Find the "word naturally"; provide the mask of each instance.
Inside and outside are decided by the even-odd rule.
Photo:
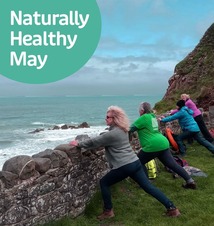
[[[89,18],[89,13],[84,16],[77,11],[71,11],[67,14],[41,14],[36,11],[32,14],[25,14],[21,11],[16,12],[11,10],[10,22],[12,27],[16,25],[17,26],[25,27],[26,26],[31,26],[27,32],[23,32],[20,28],[18,31],[11,30],[10,35],[10,46],[27,47],[50,47],[49,49],[53,47],[58,47],[62,46],[69,50],[73,48],[78,38],[78,34],[66,34],[60,32],[60,26],[69,26],[68,31],[71,32],[71,26],[76,26],[77,28],[74,30],[78,33],[76,29],[83,29],[88,22]],[[12,66],[16,65],[19,66],[23,65],[24,66],[37,67],[35,68],[40,69],[44,67],[46,63],[48,58],[47,54],[42,56],[40,55],[28,55],[26,51],[22,51],[22,52],[18,54],[14,51],[10,51],[10,65]],[[41,32],[34,33],[34,26],[38,27],[39,26],[43,27]],[[53,31],[46,31],[47,26],[52,26]]]
[[[15,25],[15,21],[17,25],[22,25],[29,26],[34,25],[41,26],[39,25],[48,26],[56,25],[65,26],[69,25],[72,26],[76,26],[80,29],[84,28],[86,25],[89,19],[89,14],[86,14],[85,17],[77,11],[71,11],[70,10],[68,14],[41,14],[36,11],[32,14],[23,14],[22,11],[18,11],[17,15],[15,11],[11,11],[11,25]]]

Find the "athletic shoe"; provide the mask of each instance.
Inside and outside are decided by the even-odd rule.
[[[177,217],[181,215],[180,211],[176,208],[170,208],[169,210],[168,208],[165,214],[166,216],[171,217]]]
[[[183,188],[190,189],[196,189],[196,183],[194,182],[190,182],[192,183],[187,183],[182,185]]]
[[[115,216],[113,210],[112,209],[110,210],[104,210],[102,214],[97,217],[97,219],[102,220],[114,217]]]

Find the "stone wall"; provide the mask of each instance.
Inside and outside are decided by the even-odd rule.
[[[210,106],[209,109],[209,116],[208,121],[209,127],[214,129],[214,106]]]
[[[102,149],[83,151],[65,144],[57,146],[53,151],[49,149],[32,156],[23,155],[14,157],[6,161],[3,166],[2,171],[0,171],[0,225],[9,226],[29,226],[43,224],[66,216],[75,217],[84,212],[87,203],[96,191],[99,179],[109,170],[107,163],[104,157],[104,150]]]

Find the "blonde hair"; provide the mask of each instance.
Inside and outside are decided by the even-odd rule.
[[[120,128],[126,132],[128,132],[130,128],[130,125],[128,117],[123,109],[117,106],[110,106],[109,108],[108,106],[107,112],[110,112],[111,113],[115,124]]]
[[[184,98],[189,99],[190,97],[190,95],[188,94],[181,94],[181,98],[183,99]]]

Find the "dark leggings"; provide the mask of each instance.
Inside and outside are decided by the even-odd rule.
[[[175,161],[169,149],[165,149],[167,150],[164,150],[156,152],[144,152],[143,150],[139,151],[138,156],[140,160],[142,165],[144,165],[151,160],[155,158],[158,158],[163,164],[165,166],[172,170],[180,176],[186,181],[191,181],[191,178],[189,174]]]
[[[168,209],[171,208],[175,208],[174,204],[167,198],[163,192],[162,192],[152,184],[151,184],[146,175],[139,160],[136,161],[132,163],[130,163],[119,168],[118,169],[114,169],[109,172],[100,180],[100,184],[102,196],[104,203],[104,209],[110,210],[113,206],[112,207],[111,195],[110,186],[119,182],[123,180],[128,177],[131,177],[134,181],[138,183],[141,188],[146,192],[155,198],[161,203]]]
[[[207,128],[202,116],[203,115],[199,115],[194,118],[197,123],[199,127],[201,132],[206,140],[210,142],[213,142],[214,140]]]
[[[187,131],[188,130],[184,131],[176,137],[176,140],[179,147],[180,153],[185,153],[186,149],[184,145],[183,140],[189,138],[189,137],[193,137],[198,143],[205,147],[213,154],[214,154],[214,145],[205,139],[201,133],[202,132],[195,132]]]

